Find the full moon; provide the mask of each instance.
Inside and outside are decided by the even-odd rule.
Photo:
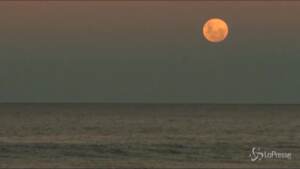
[[[206,22],[203,26],[203,34],[206,39],[210,42],[217,43],[222,41],[225,40],[228,35],[229,30],[227,25],[225,21],[221,19],[217,18],[213,18],[206,21]]]

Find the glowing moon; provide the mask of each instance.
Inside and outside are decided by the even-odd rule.
[[[217,18],[213,18],[211,19],[210,19],[204,24],[203,29],[203,34],[206,39],[210,42],[216,43],[225,40],[228,35],[229,31],[228,27],[225,21],[221,19]]]

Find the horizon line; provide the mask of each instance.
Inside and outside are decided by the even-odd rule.
[[[160,104],[179,105],[300,105],[300,103],[238,103],[230,102],[224,103],[218,102],[220,103],[214,102],[216,103],[212,102],[0,102],[0,104],[137,104],[135,105],[142,104],[150,104],[148,105],[155,104]]]

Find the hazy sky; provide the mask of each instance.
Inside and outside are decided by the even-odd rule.
[[[74,2],[4,2],[0,3],[0,102],[194,102],[217,103],[300,103],[300,19],[300,2],[269,2],[265,1],[257,2],[183,2]],[[220,17],[227,21],[230,28],[229,37],[223,43],[215,44],[210,43],[203,39],[201,32],[202,26],[207,19],[212,17]]]

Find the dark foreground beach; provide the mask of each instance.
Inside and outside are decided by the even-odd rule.
[[[0,104],[0,168],[91,168],[95,167],[104,168],[205,168],[209,167],[216,168],[220,167],[225,168],[300,168],[300,105],[225,105],[183,104]],[[265,158],[252,162],[250,155],[253,147],[260,148],[259,151],[291,153],[291,159],[281,158]]]

